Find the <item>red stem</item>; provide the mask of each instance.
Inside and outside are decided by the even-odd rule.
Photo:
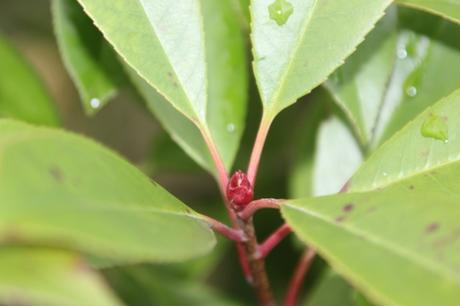
[[[273,249],[291,232],[291,229],[288,224],[284,224],[281,226],[270,235],[263,243],[259,245],[257,257],[260,258],[265,258],[271,251]]]
[[[262,118],[256,138],[252,151],[249,163],[247,172],[248,178],[252,185],[255,186],[255,181],[262,151],[264,146],[265,142],[271,123],[273,119],[264,115]]]
[[[241,219],[246,220],[253,216],[255,212],[261,209],[268,208],[279,209],[280,206],[283,200],[279,199],[267,198],[263,198],[265,199],[261,199],[255,200],[249,203],[238,215]]]
[[[298,295],[306,274],[307,273],[316,254],[315,249],[309,248],[303,255],[300,260],[295,270],[295,272],[290,282],[289,288],[284,302],[283,306],[295,306],[297,301]]]
[[[247,241],[247,237],[241,229],[238,229],[232,228],[224,224],[219,221],[212,218],[208,216],[202,215],[203,218],[209,225],[213,230],[221,234],[225,237],[231,240],[238,242],[243,242]]]
[[[228,182],[228,176],[226,171],[225,166],[215,145],[212,139],[208,130],[203,127],[199,127],[201,133],[210,153],[218,173],[217,179],[222,196],[233,227],[235,229],[239,228],[236,214],[231,207],[226,198],[226,189]],[[236,246],[240,264],[243,271],[245,277],[248,283],[252,283],[252,276],[247,255],[245,251],[244,245],[241,243],[237,243]]]

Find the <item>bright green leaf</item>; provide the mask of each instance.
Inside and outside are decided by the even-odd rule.
[[[460,161],[438,168],[434,171],[412,176],[402,181],[374,191],[358,193],[350,193],[318,198],[311,198],[287,201],[282,208],[283,215],[290,226],[305,242],[314,247],[336,270],[350,281],[373,301],[380,305],[428,306],[436,305],[455,306],[460,304],[460,275],[458,271],[460,264],[460,229],[458,223],[460,217],[459,194]]]
[[[87,114],[94,114],[106,104],[109,100],[115,96],[120,77],[116,75],[122,70],[113,68],[119,66],[114,52],[104,39],[102,35],[94,26],[90,18],[87,17],[78,3],[73,0],[52,0],[52,6],[53,24],[60,52],[64,63],[78,90],[85,110]]]
[[[364,191],[378,188],[389,185],[411,176],[418,175],[444,165],[455,162],[460,158],[460,142],[458,138],[460,131],[460,123],[458,119],[460,115],[460,89],[453,93],[427,109],[414,120],[408,124],[385,143],[363,164],[350,181],[349,190],[354,191]],[[443,140],[439,140],[438,134],[433,134],[433,130],[441,133],[449,138]],[[432,130],[427,132],[426,124],[430,124]],[[433,123],[433,117],[439,118]]]
[[[363,165],[352,179],[349,189],[351,193],[319,198],[287,201],[282,210],[287,221],[305,242],[317,248],[335,269],[346,277],[376,303],[384,305],[456,305],[460,303],[460,275],[456,272],[460,264],[460,245],[458,221],[460,217],[459,194],[460,159],[460,142],[458,138],[460,127],[457,119],[460,115],[460,89],[434,105],[421,114],[376,151]],[[441,141],[432,135],[424,135],[422,131],[426,122],[434,116],[439,117],[448,128],[448,141]]]
[[[33,123],[57,126],[59,121],[55,107],[49,95],[41,82],[35,73],[19,54],[4,38],[0,36],[0,116],[21,119]]]
[[[51,306],[78,306],[87,305],[110,306],[118,306],[123,305],[111,293],[101,279],[77,256],[61,251],[38,249],[3,247],[0,252],[0,303],[8,305]]]
[[[382,15],[386,7],[390,4],[391,0],[339,0],[331,1],[309,0],[263,0],[252,2],[251,8],[252,18],[252,36],[254,59],[253,65],[257,82],[267,118],[273,118],[280,111],[290,105],[324,81],[354,50]],[[289,13],[292,5],[292,14]]]
[[[460,1],[456,0],[397,0],[397,3],[411,7],[423,10],[435,14],[437,14],[454,22],[460,23]]]
[[[153,87],[170,102],[173,107],[197,125],[200,131],[213,139],[228,169],[234,158],[244,126],[246,95],[246,73],[244,47],[237,18],[234,9],[229,1],[195,0],[166,1],[162,0],[149,1],[145,0],[126,1],[122,0],[79,0],[85,10],[108,40],[129,65]],[[208,158],[200,156],[201,161]],[[182,139],[189,135],[181,135]],[[184,141],[179,143],[184,147]],[[198,153],[200,149],[193,148]],[[169,132],[174,128],[168,127]]]
[[[5,177],[0,182],[0,234],[5,242],[54,245],[78,250],[98,257],[122,261],[177,261],[200,255],[210,250],[214,244],[214,236],[197,214],[193,212],[161,187],[151,181],[135,168],[108,150],[88,140],[70,133],[50,129],[33,127],[19,122],[5,120],[0,122],[0,154],[2,162],[0,169],[0,177]]]

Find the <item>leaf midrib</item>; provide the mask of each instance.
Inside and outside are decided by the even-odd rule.
[[[385,250],[389,253],[391,253],[404,260],[409,262],[409,264],[413,264],[415,262],[425,270],[433,272],[438,275],[443,275],[447,278],[459,284],[460,284],[460,278],[446,269],[435,264],[431,261],[419,256],[414,252],[401,249],[398,246],[378,237],[370,231],[364,232],[360,229],[348,223],[343,224],[339,226],[335,221],[331,219],[326,215],[294,205],[287,203],[285,205],[294,210],[296,210],[322,221],[330,226],[334,227],[346,232],[350,235],[356,237],[361,237],[370,244],[374,245],[378,248]],[[405,254],[408,257],[404,257]]]
[[[167,59],[169,66],[171,67],[174,74],[175,78],[179,83],[183,92],[187,98],[187,103],[193,111],[197,119],[201,122],[206,119],[207,113],[207,89],[204,90],[205,97],[204,114],[204,118],[201,118],[200,114],[196,110],[187,90],[186,91],[182,80],[178,76],[176,69],[172,63],[164,47],[163,42],[157,34],[157,29],[148,16],[144,7],[140,0],[136,0],[135,2],[140,8],[148,22],[151,27],[150,28],[162,48],[163,53]],[[140,74],[136,67],[130,65],[138,74],[160,93],[164,96],[167,97],[167,96],[159,90]],[[176,109],[187,117],[190,117],[177,107],[176,108],[175,103],[171,103]],[[204,68],[205,83],[207,78],[207,67],[206,64]],[[204,39],[205,37],[203,27],[203,23],[201,22],[201,34]],[[203,18],[201,4],[199,8],[202,22]],[[190,118],[193,123],[195,118]],[[203,47],[203,52],[207,51]],[[207,88],[207,84],[205,84],[204,88]],[[167,100],[172,101],[168,97]]]
[[[306,18],[302,24],[302,28],[300,32],[299,39],[296,40],[297,42],[290,55],[287,62],[286,67],[283,71],[281,75],[280,81],[280,85],[276,91],[272,94],[272,98],[267,103],[267,107],[272,107],[273,103],[278,99],[286,83],[286,77],[291,69],[292,64],[301,45],[303,41],[308,28],[310,23],[312,19],[319,0],[313,0],[314,2],[312,6],[309,11],[310,11],[308,18]]]

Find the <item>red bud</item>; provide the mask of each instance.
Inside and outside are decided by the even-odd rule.
[[[253,197],[253,189],[251,184],[248,179],[246,174],[238,169],[232,176],[229,181],[226,192],[227,198],[236,210],[240,210],[252,201]]]

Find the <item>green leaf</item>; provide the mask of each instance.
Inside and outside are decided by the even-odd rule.
[[[456,0],[397,0],[397,3],[418,9],[419,9],[435,14],[439,15],[454,22],[460,23],[460,2]]]
[[[411,176],[415,176],[458,160],[460,151],[460,143],[457,138],[460,130],[460,124],[458,120],[460,116],[460,89],[427,109],[414,120],[408,124],[385,143],[369,158],[355,174],[349,184],[349,190],[359,192],[383,187],[397,182]],[[426,124],[430,124],[432,128],[441,130],[446,139],[439,139],[436,134],[428,133]],[[432,118],[437,118],[434,124]]]
[[[161,269],[144,266],[132,267],[107,271],[111,283],[117,290],[126,303],[132,306],[213,306],[234,306],[238,304],[231,301],[226,298],[198,280],[188,280],[176,275],[165,269]]]
[[[90,115],[95,113],[99,110],[113,98],[116,94],[120,79],[118,74],[122,69],[115,69],[119,64],[111,47],[107,44],[102,35],[94,26],[90,18],[87,17],[78,3],[72,0],[52,0],[52,6],[53,24],[56,37],[61,56],[65,65],[79,92],[85,112]]]
[[[316,196],[337,193],[352,175],[362,162],[363,156],[361,149],[355,137],[343,118],[338,111],[325,111],[333,102],[329,95],[323,90],[314,96],[310,104],[309,117],[306,118],[298,136],[300,144],[297,149],[298,154],[290,178],[291,196],[295,197]]]
[[[83,305],[118,306],[122,305],[110,292],[101,278],[97,275],[77,256],[61,251],[42,249],[3,247],[0,252],[0,303],[10,305],[51,306],[79,306]]]
[[[322,1],[316,0],[263,0],[251,2],[252,23],[253,63],[255,74],[266,116],[272,118],[283,109],[288,106],[320,84],[350,55],[382,15],[386,7],[390,4],[391,0],[351,0]]]
[[[431,15],[395,6],[388,10],[387,15],[366,40],[341,68],[327,81],[326,86],[346,113],[360,136],[361,142],[371,149],[375,148],[428,106],[460,87],[460,77],[457,73],[460,69],[460,45],[458,41],[460,30],[458,26]],[[397,32],[392,31],[396,23],[397,16]]]
[[[2,162],[0,177],[5,177],[0,182],[0,232],[4,241],[11,243],[42,244],[59,246],[75,249],[100,258],[134,262],[145,261],[177,261],[200,255],[210,250],[214,244],[214,238],[212,233],[197,214],[192,211],[157,184],[153,183],[138,170],[110,151],[88,140],[73,134],[51,129],[33,127],[19,122],[4,120],[0,122],[0,154]]]
[[[353,288],[342,278],[339,275],[328,269],[324,276],[323,276],[318,280],[318,284],[314,287],[310,295],[304,304],[306,306],[354,306],[353,299]]]
[[[127,67],[126,71],[131,81],[136,88],[145,100],[148,107],[175,142],[199,165],[211,173],[216,174],[212,159],[205,142],[198,128],[189,120],[180,113],[154,89],[131,69]]]
[[[193,122],[205,136],[213,139],[228,169],[236,153],[243,128],[246,104],[246,74],[244,45],[235,11],[230,2],[207,0],[154,1],[138,0],[134,1],[114,0],[79,0],[85,10],[115,49],[134,70],[171,103],[174,108]],[[185,139],[188,135],[180,136]]]
[[[0,72],[0,103],[0,116],[20,119],[34,123],[54,126],[59,124],[59,119],[54,104],[43,85],[33,70],[24,60],[20,55],[4,38],[0,36]]]
[[[456,119],[460,114],[460,90],[440,101],[420,115],[381,147],[366,161],[351,181],[350,193],[311,199],[288,200],[281,210],[288,223],[301,238],[319,251],[333,267],[376,303],[384,305],[458,305],[460,301],[460,275],[456,272],[460,266],[460,234],[458,224],[460,209],[458,204],[460,183],[458,179],[460,172],[460,142],[458,138],[460,125]],[[447,126],[448,142],[423,134],[425,122],[435,116],[439,117]]]
[[[387,10],[386,15],[376,26],[366,39],[346,61],[345,64],[338,68],[325,84],[325,86],[348,116],[356,131],[362,144],[367,145],[371,140],[375,126],[391,74],[396,55],[396,45],[397,35],[396,31],[397,21],[397,11],[394,7]]]

